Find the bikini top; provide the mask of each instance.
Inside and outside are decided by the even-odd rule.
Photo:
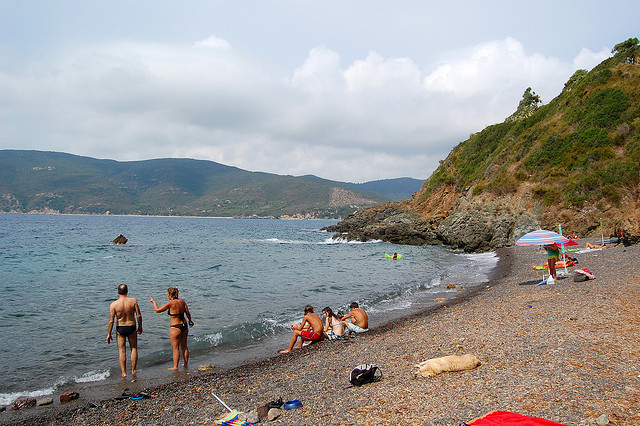
[[[173,317],[174,316],[182,316],[184,313],[184,311],[180,313],[174,314],[173,315],[170,311],[170,307],[167,311],[168,315]]]

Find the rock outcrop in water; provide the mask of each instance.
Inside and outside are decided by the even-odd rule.
[[[381,240],[397,244],[418,245],[447,245],[455,249],[461,249],[468,252],[483,252],[510,245],[519,237],[530,230],[540,228],[540,222],[534,215],[524,210],[514,210],[506,200],[498,200],[470,202],[461,197],[450,210],[440,211],[434,214],[421,214],[407,202],[389,203],[354,213],[338,224],[325,228],[328,232],[335,232],[334,238],[363,241]]]
[[[126,244],[128,240],[127,238],[122,235],[124,234],[120,234],[119,236],[114,239],[112,243],[115,244]]]

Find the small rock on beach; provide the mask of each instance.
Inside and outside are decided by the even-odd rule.
[[[36,400],[34,397],[28,396],[21,396],[14,400],[12,404],[13,409],[18,410],[32,407],[36,405]]]
[[[53,398],[49,397],[46,397],[41,399],[36,402],[36,405],[39,406],[51,405],[53,402]]]
[[[63,404],[67,403],[71,401],[79,398],[79,393],[77,392],[67,392],[60,395],[60,403]]]

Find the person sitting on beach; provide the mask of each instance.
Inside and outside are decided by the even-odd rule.
[[[585,249],[601,249],[605,247],[605,244],[592,244],[588,242],[587,242],[585,246]]]
[[[359,333],[368,332],[368,317],[365,311],[361,308],[359,306],[357,302],[352,302],[350,305],[350,313],[342,317],[342,321],[344,325],[350,332]]]
[[[326,337],[330,340],[335,340],[343,337],[345,333],[344,325],[339,317],[334,313],[330,307],[325,307],[322,312],[325,317],[325,323],[324,330]]]
[[[110,317],[108,325],[108,335],[106,340],[109,345],[111,341],[114,319],[116,324],[117,342],[119,353],[119,361],[122,373],[122,377],[126,377],[126,341],[129,341],[132,371],[132,375],[135,375],[137,371],[138,352],[137,347],[137,334],[142,334],[143,330],[142,325],[142,315],[138,303],[136,299],[128,297],[128,287],[124,284],[120,284],[117,289],[118,299],[110,304]],[[136,316],[138,325],[136,331]]]
[[[307,341],[312,342],[321,340],[324,336],[323,331],[323,326],[322,321],[318,315],[314,313],[314,308],[310,305],[306,305],[304,309],[304,316],[301,324],[292,324],[291,328],[293,332],[289,347],[285,350],[281,350],[280,353],[287,353],[291,352],[295,345],[298,337],[300,337],[300,344],[296,347],[301,349],[303,342]]]
[[[178,297],[179,292],[177,287],[169,287],[167,293],[169,300],[165,305],[159,308],[153,297],[150,298],[156,312],[158,313],[166,311],[170,317],[170,339],[173,352],[173,366],[172,370],[177,370],[180,357],[180,348],[181,348],[184,361],[184,367],[187,368],[189,359],[189,351],[187,346],[188,328],[185,318],[185,313],[188,320],[188,325],[193,326],[194,324],[186,302]]]

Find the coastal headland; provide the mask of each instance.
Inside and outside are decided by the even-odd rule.
[[[599,418],[616,425],[640,425],[640,346],[640,316],[637,301],[640,296],[640,246],[618,246],[576,255],[580,267],[592,269],[597,279],[575,283],[570,274],[553,285],[537,286],[543,274],[530,266],[544,262],[546,256],[539,247],[511,247],[498,250],[500,260],[490,280],[479,290],[455,301],[449,300],[432,309],[417,309],[412,316],[375,328],[368,333],[340,341],[325,341],[293,352],[230,369],[215,369],[211,372],[198,373],[195,359],[190,378],[145,389],[155,399],[115,400],[118,390],[100,400],[79,399],[61,406],[43,407],[0,413],[0,424],[211,424],[227,411],[210,393],[215,393],[231,408],[247,412],[282,396],[283,400],[299,399],[304,406],[284,412],[275,422],[286,425],[367,425],[371,424],[458,425],[495,410],[510,411],[573,425],[594,425]],[[440,374],[432,378],[414,377],[415,364],[434,357],[467,354],[475,355],[483,364],[473,370]],[[363,363],[376,363],[384,375],[380,381],[359,387],[351,387],[348,379],[351,368]]]

